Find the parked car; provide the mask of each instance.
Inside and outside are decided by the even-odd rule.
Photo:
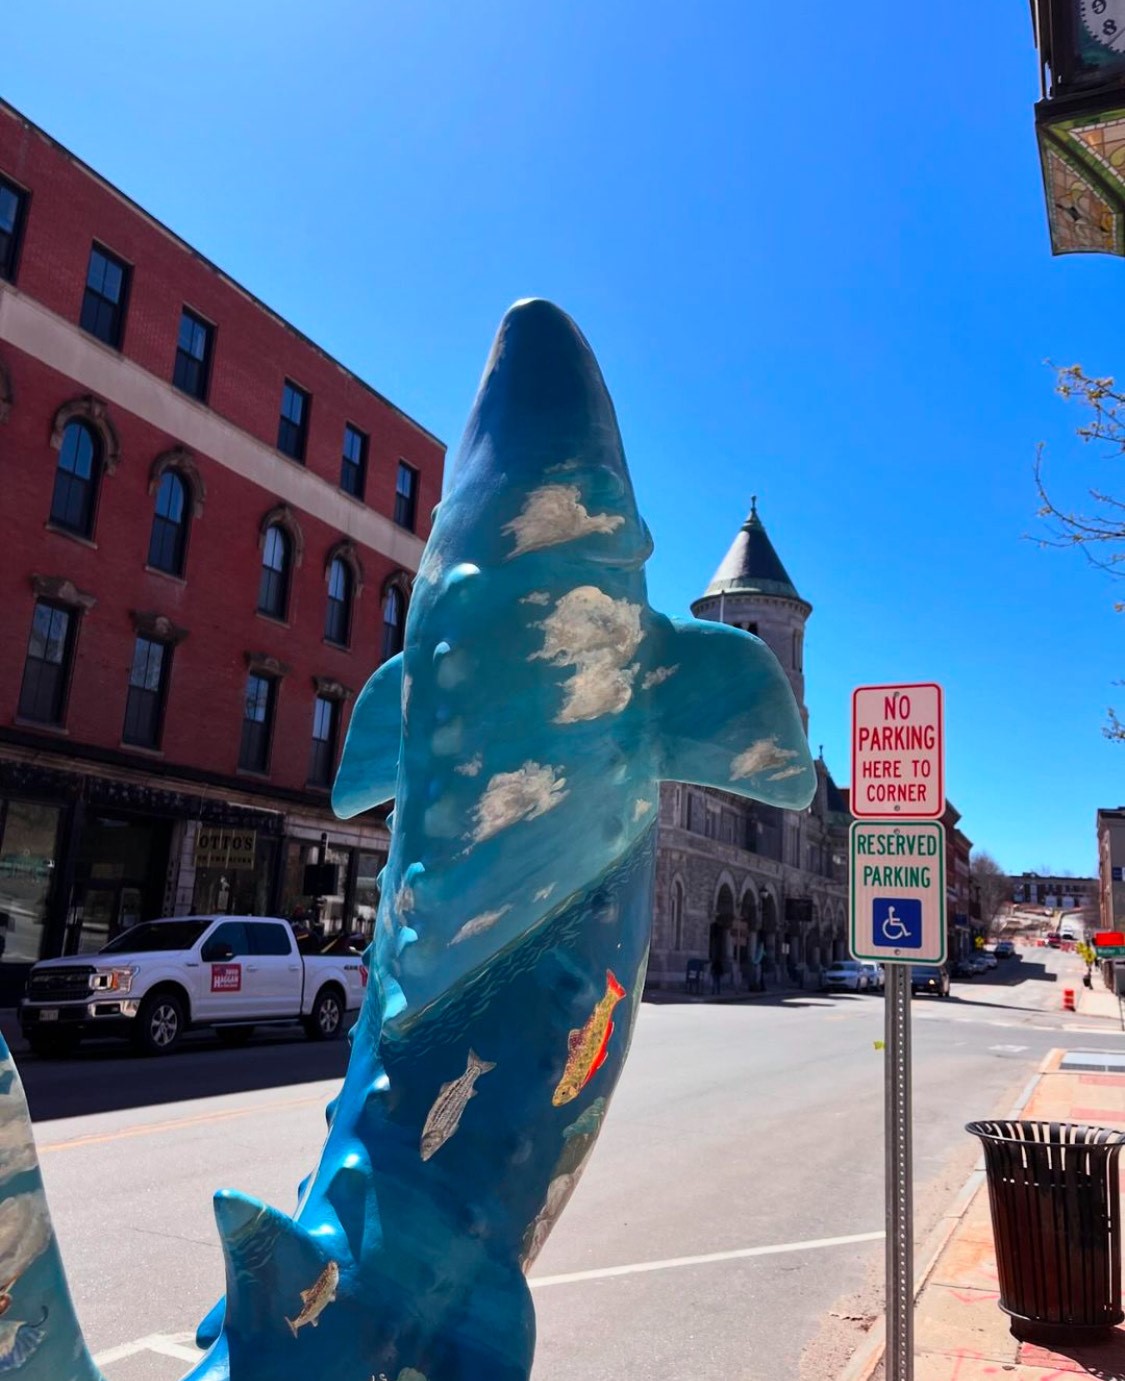
[[[976,969],[967,957],[953,959],[950,966],[951,976],[960,979],[972,979],[976,974]]]
[[[997,968],[998,963],[997,958],[994,952],[987,950],[981,950],[978,953],[986,968],[990,970]]]
[[[882,992],[885,988],[885,972],[882,965],[872,962],[861,962],[867,982],[868,990]]]
[[[974,975],[982,974],[988,971],[989,966],[983,955],[979,953],[974,953],[968,957],[967,963],[971,971]]]
[[[1013,941],[1008,940],[1001,940],[996,944],[995,952],[997,959],[1006,959],[1018,957],[1018,952]]]
[[[1046,936],[1046,940],[1048,947],[1057,948],[1061,945],[1061,935],[1057,932],[1048,932]]]
[[[916,965],[911,968],[911,992],[931,993],[947,999],[950,994],[950,978],[949,971],[945,966],[935,965]]]
[[[821,988],[825,991],[841,990],[861,992],[867,988],[868,980],[862,963],[852,960],[834,962],[823,971],[821,979]]]
[[[144,1054],[167,1054],[190,1027],[212,1026],[229,1045],[247,1041],[256,1025],[301,1021],[310,1039],[331,1040],[343,1034],[345,1013],[361,1006],[368,975],[360,956],[348,949],[332,954],[301,953],[289,921],[270,917],[208,915],[158,919],[128,928],[96,954],[43,961],[32,966],[18,1016],[23,1033],[35,1053],[50,1054],[72,1051],[85,1035],[129,1036]]]

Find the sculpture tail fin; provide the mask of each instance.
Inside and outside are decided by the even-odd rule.
[[[0,1152],[0,1205],[9,1228],[0,1240],[0,1278],[10,1282],[4,1292],[11,1295],[10,1316],[32,1319],[41,1314],[39,1322],[26,1324],[21,1336],[20,1381],[57,1381],[61,1374],[78,1381],[104,1381],[89,1353],[72,1302],[43,1187],[26,1098],[15,1062],[0,1034]],[[39,1287],[32,1297],[26,1297],[20,1279],[34,1263]],[[45,1279],[48,1283],[46,1293],[41,1286]]]

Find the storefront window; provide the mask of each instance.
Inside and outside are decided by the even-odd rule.
[[[98,814],[87,818],[80,835],[64,952],[68,954],[96,952],[123,930],[160,914],[168,861],[171,830],[170,822],[143,816]]]
[[[30,964],[40,957],[48,900],[56,863],[57,838],[60,812],[58,808],[29,802],[0,800],[0,962]]]
[[[379,874],[387,865],[387,854],[383,852],[367,853],[361,852],[358,857],[354,911],[355,928],[363,931],[368,938],[372,937],[380,896],[380,891],[377,880]]]
[[[347,907],[347,888],[352,850],[328,846],[325,853],[325,863],[336,868],[337,884],[335,894],[320,898],[304,893],[305,867],[319,861],[320,846],[317,841],[287,840],[282,895],[282,914],[291,919],[303,920],[310,925],[318,921],[325,934],[332,935],[353,929],[353,919]]]
[[[278,844],[277,840],[251,833],[241,835],[228,831],[209,831],[200,829],[192,908],[199,915],[216,914],[271,915],[270,892]],[[250,840],[249,847],[240,853],[238,844]],[[227,861],[219,863],[218,858],[225,853]]]

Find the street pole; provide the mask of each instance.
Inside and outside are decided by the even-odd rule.
[[[907,963],[886,963],[885,970],[885,1148],[887,1196],[886,1209],[886,1259],[887,1381],[913,1381],[913,1292],[911,1049],[911,969]]]
[[[886,1365],[886,1381],[914,1381],[913,1317],[914,1313],[911,1000],[914,964],[924,965],[940,991],[947,994],[947,904],[944,772],[944,694],[938,682],[856,687],[852,697],[852,778],[850,844],[850,952],[857,961],[885,964],[885,1015]]]

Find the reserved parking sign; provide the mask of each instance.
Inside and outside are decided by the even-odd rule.
[[[854,821],[850,831],[851,926],[850,949],[855,959],[885,963],[944,963],[946,956],[945,830],[939,822]]]

